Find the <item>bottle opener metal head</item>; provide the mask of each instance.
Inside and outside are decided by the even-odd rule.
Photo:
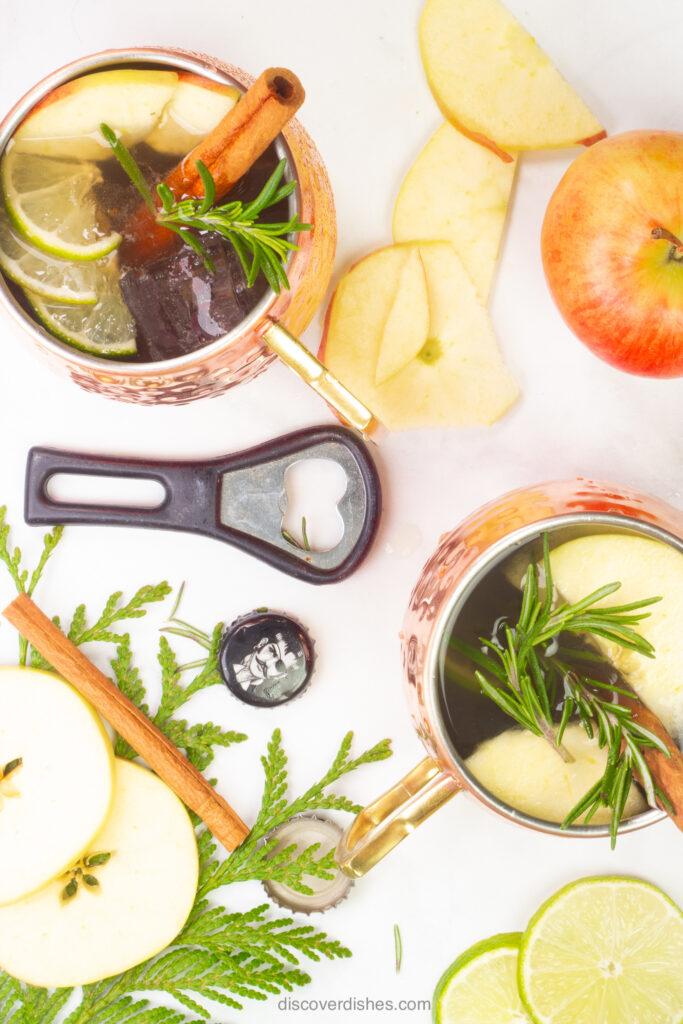
[[[326,426],[298,431],[239,453],[206,461],[149,461],[97,456],[39,447],[31,448],[27,462],[24,518],[31,524],[69,523],[147,527],[196,532],[227,542],[298,579],[317,584],[336,582],[350,575],[366,557],[377,531],[381,510],[381,491],[377,470],[365,444],[353,431],[341,426]],[[339,544],[325,552],[296,547],[282,535],[282,522],[286,501],[285,475],[289,467],[304,459],[326,459],[340,464],[348,483],[337,508],[345,529]],[[160,483],[165,493],[162,502],[151,508],[56,501],[48,492],[49,481],[57,474],[147,479]]]

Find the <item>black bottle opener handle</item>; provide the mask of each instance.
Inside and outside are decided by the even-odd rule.
[[[316,584],[336,582],[350,575],[365,558],[377,532],[381,511],[381,490],[377,469],[365,445],[353,431],[338,425],[297,431],[243,452],[207,461],[173,461],[139,460],[83,454],[40,447],[31,448],[27,461],[25,493],[25,520],[31,524],[67,523],[150,527],[200,533],[231,544],[295,578]],[[338,462],[347,476],[347,488],[337,507],[344,524],[344,535],[336,547],[323,553],[296,548],[281,535],[286,469],[303,458],[326,458]],[[48,493],[49,480],[57,474],[145,479],[159,482],[166,493],[161,503],[151,508],[55,501]]]

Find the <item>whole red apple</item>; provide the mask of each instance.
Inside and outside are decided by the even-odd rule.
[[[656,377],[683,376],[683,134],[664,131],[633,131],[604,139],[578,156],[563,177],[551,199],[543,223],[541,242],[544,270],[553,297],[568,326],[596,354],[614,366],[632,373]]]

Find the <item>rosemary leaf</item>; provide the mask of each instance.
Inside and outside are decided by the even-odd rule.
[[[152,194],[137,164],[125,146],[118,138],[113,130],[103,122],[100,126],[100,130],[105,140],[110,146],[114,155],[139,192],[152,215],[156,217],[157,211]]]

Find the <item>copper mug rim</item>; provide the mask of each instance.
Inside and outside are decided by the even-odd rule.
[[[155,64],[191,72],[214,81],[227,83],[243,91],[245,86],[220,67],[221,61],[211,64],[211,58],[172,47],[143,46],[132,48],[115,48],[92,53],[60,67],[39,81],[21,97],[0,122],[0,159],[19,124],[40,101],[57,87],[86,73],[126,63]],[[39,324],[23,309],[10,290],[4,276],[0,273],[0,302],[19,326],[60,358],[68,357],[70,361],[92,370],[112,369],[112,360],[87,354],[62,342]],[[251,331],[257,323],[265,317],[278,298],[269,286],[264,296],[244,319],[232,330],[201,347],[201,353],[207,357],[221,350]],[[154,376],[162,372],[182,369],[196,360],[197,349],[181,356],[153,362],[139,362],[115,359],[116,367],[133,370],[136,376]],[[274,144],[279,156],[287,158],[286,178],[295,162],[290,148],[281,132]],[[293,195],[297,208],[301,208],[301,197],[298,185]],[[287,268],[296,254],[291,253]]]
[[[458,752],[444,720],[439,697],[440,675],[439,660],[444,637],[468,598],[475,584],[502,559],[513,552],[515,548],[545,532],[569,527],[600,526],[615,532],[645,535],[673,547],[683,554],[683,539],[661,527],[630,517],[594,512],[577,512],[552,517],[545,520],[524,525],[497,541],[483,553],[463,576],[448,600],[433,627],[433,641],[430,645],[424,672],[429,715],[440,744],[439,768],[457,780],[461,788],[469,792],[487,807],[511,821],[537,831],[569,837],[609,837],[610,830],[607,824],[572,825],[566,828],[513,807],[487,790],[468,769],[464,759]],[[662,809],[649,808],[620,823],[619,834],[632,832],[666,818],[666,814]]]

